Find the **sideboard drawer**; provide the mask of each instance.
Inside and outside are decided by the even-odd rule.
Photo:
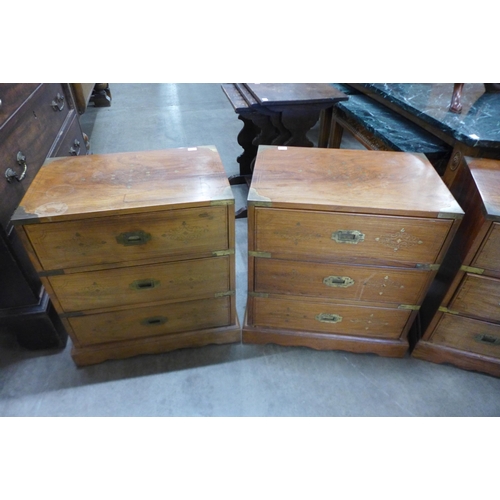
[[[451,314],[444,314],[429,341],[432,345],[441,345],[458,349],[465,352],[470,352],[486,356],[500,359],[500,325],[496,324]]]
[[[107,308],[116,306],[165,301],[178,301],[214,296],[218,293],[228,292],[230,288],[229,278],[230,268],[229,256],[227,256],[142,266],[122,268],[53,276],[49,277],[49,281],[62,307],[65,312]]]
[[[27,225],[26,230],[32,244],[37,250],[37,255],[44,270],[52,270],[95,265],[110,264],[155,258],[168,259],[186,259],[198,256],[211,255],[215,251],[228,249],[227,224],[227,212],[225,206],[213,206],[129,215],[74,221]],[[64,207],[42,206],[38,210],[42,216],[49,210],[60,210],[64,214]]]
[[[0,94],[0,130],[9,118],[12,118],[15,113],[37,88],[37,87],[43,84],[37,83],[22,84],[20,83],[6,83],[1,85]]]
[[[27,188],[31,183],[47,156],[54,140],[61,128],[69,111],[68,105],[62,100],[63,111],[54,111],[51,104],[57,95],[65,97],[61,84],[46,84],[39,88],[35,94],[22,109],[18,114],[15,127],[11,130],[10,126],[0,131],[0,138],[2,157],[2,178],[9,167],[16,173],[20,181],[12,177],[10,183],[4,178],[0,185],[2,201],[0,212],[0,224],[7,229],[13,212],[17,207]]]
[[[485,242],[478,254],[473,261],[472,266],[493,271],[500,271],[500,259],[499,255],[500,243],[500,223],[496,222],[492,224],[492,227],[489,234],[485,239]]]
[[[150,337],[177,334],[183,332],[208,329],[216,327],[220,328],[231,324],[231,301],[230,297],[208,299],[191,301],[179,303],[135,308],[99,314],[94,314],[68,318],[78,342],[83,346]]]
[[[404,328],[410,316],[410,311],[393,308],[369,307],[357,305],[349,305],[327,301],[299,300],[253,296],[253,308],[252,321],[256,328],[271,328],[312,332],[376,338],[399,339]]]
[[[500,280],[494,278],[472,274],[466,274],[456,294],[448,307],[452,311],[457,312],[466,316],[492,321],[500,322]]]
[[[261,258],[255,258],[255,291],[259,293],[288,294],[334,299],[385,302],[399,304],[416,304],[420,301],[430,279],[429,272],[424,270],[369,266],[350,266],[345,264],[331,263],[313,263],[305,261],[295,261]]]
[[[380,264],[385,261],[395,265],[413,265],[434,263],[452,226],[452,221],[444,219],[434,219],[347,214],[265,208],[255,207],[255,224],[258,229],[255,235],[255,250],[271,253],[272,257],[317,260],[333,260],[353,263]]]

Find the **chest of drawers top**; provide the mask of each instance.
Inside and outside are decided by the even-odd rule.
[[[176,208],[197,207],[218,204],[233,203],[233,197],[221,162],[215,147],[184,148],[153,151],[92,155],[81,157],[52,158],[47,160],[21,202],[12,219],[15,225],[73,220],[160,211]]]
[[[267,204],[277,208],[299,208],[351,213],[447,218],[462,218],[463,211],[424,155],[398,152],[349,150],[318,148],[301,148],[273,146],[259,146],[248,200],[256,204]]]

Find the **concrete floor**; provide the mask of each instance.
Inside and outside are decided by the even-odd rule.
[[[31,352],[21,349],[10,336],[0,336],[0,416],[500,416],[500,379],[444,365],[438,365],[410,358],[392,359],[372,355],[276,346],[230,345],[180,350],[168,353],[108,362],[84,368],[76,368],[70,356],[71,341],[62,352]],[[236,158],[242,151],[236,140],[242,125],[218,84],[111,84],[113,100],[110,108],[89,108],[81,118],[82,127],[91,139],[93,154],[206,145],[216,145],[229,176],[238,172]],[[237,223],[237,306],[239,317],[243,321],[246,297],[246,219],[239,219]],[[242,186],[235,186],[236,208],[244,206],[247,189]],[[346,136],[342,147],[361,148],[355,141]],[[317,127],[309,134],[312,140],[317,136]]]

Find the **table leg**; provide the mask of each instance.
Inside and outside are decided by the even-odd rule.
[[[320,110],[295,109],[295,107],[292,109],[284,109],[281,114],[282,124],[290,131],[291,137],[284,144],[288,146],[311,147],[315,145],[307,137],[308,131],[318,122]]]
[[[257,146],[253,143],[260,130],[253,122],[251,119],[241,114],[239,114],[237,118],[243,122],[243,127],[237,137],[238,144],[243,148],[243,153],[236,159],[240,167],[240,173],[229,178],[230,185],[243,184],[247,183],[247,179],[252,173],[252,162],[254,161],[257,151]]]

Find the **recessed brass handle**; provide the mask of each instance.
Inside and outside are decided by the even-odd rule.
[[[357,230],[338,230],[332,233],[331,239],[339,243],[356,244],[365,240],[365,235]]]
[[[323,283],[327,286],[331,287],[335,287],[346,288],[352,286],[355,282],[352,278],[348,277],[340,276],[328,276],[323,279]]]
[[[151,240],[151,235],[141,230],[137,231],[127,232],[122,233],[116,237],[116,241],[120,244],[125,246],[142,245],[146,243]]]
[[[156,326],[164,324],[168,321],[168,318],[167,318],[163,316],[154,316],[156,317],[151,317],[143,319],[140,323],[145,326]]]
[[[63,110],[65,105],[64,98],[60,93],[57,93],[56,97],[54,99],[51,104],[52,107],[54,111],[59,111],[59,112]]]
[[[342,317],[340,315],[327,313],[321,313],[315,317],[315,319],[321,322],[326,323],[332,323],[332,324],[341,322],[342,321]]]
[[[5,172],[5,176],[8,182],[10,183],[14,177],[19,183],[25,178],[27,171],[28,166],[26,162],[26,157],[20,150],[17,154],[17,162],[23,169],[19,176],[12,168],[8,168]]]
[[[133,282],[128,286],[131,288],[137,290],[144,290],[153,289],[159,286],[160,285],[160,281],[152,279],[144,279],[140,280],[137,280]]]
[[[475,340],[480,343],[481,343],[494,346],[499,346],[500,344],[500,337],[484,334],[479,334],[475,336]]]

